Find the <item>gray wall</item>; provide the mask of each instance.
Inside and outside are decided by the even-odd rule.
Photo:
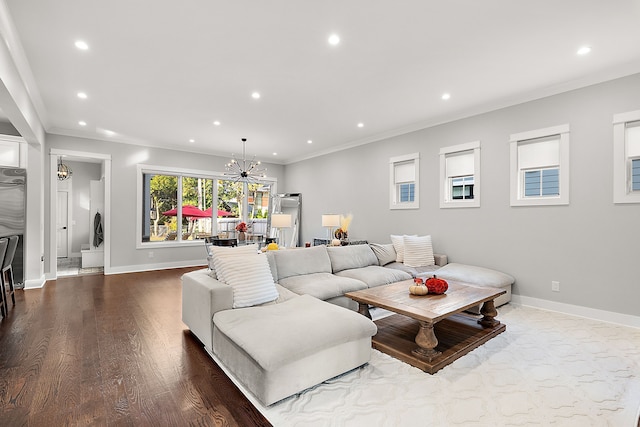
[[[640,109],[640,78],[639,74],[418,131],[321,157],[287,165],[285,191],[303,193],[302,241],[327,234],[321,226],[321,213],[354,213],[349,237],[374,242],[390,242],[389,234],[415,233],[432,235],[436,252],[448,254],[450,261],[479,265],[501,270],[516,276],[515,294],[637,316],[640,291],[637,269],[640,235],[640,205],[613,205],[612,122],[613,114]],[[509,134],[565,124],[571,125],[570,160],[570,205],[543,207],[509,207]],[[439,148],[481,140],[481,208],[439,209]],[[420,210],[389,211],[389,157],[420,152]],[[560,293],[551,291],[551,280],[560,281]]]
[[[81,244],[90,244],[90,228],[91,224],[90,213],[90,180],[99,180],[101,177],[101,165],[96,163],[69,161],[63,161],[72,169],[72,201],[71,205],[72,217],[72,244],[69,252],[75,256],[80,256]]]
[[[112,164],[111,173],[111,266],[116,272],[141,270],[161,267],[167,263],[188,265],[207,264],[203,247],[177,247],[145,249],[136,249],[136,225],[139,220],[136,216],[136,197],[137,164],[143,164],[209,171],[224,171],[224,165],[228,162],[229,158],[125,144],[56,135],[47,135],[47,153],[51,148],[111,155]],[[45,256],[49,256],[48,252],[49,244],[49,189],[45,197]],[[284,178],[284,169],[283,165],[266,164],[269,177],[276,177],[280,183]],[[149,258],[149,252],[153,252],[153,258]]]

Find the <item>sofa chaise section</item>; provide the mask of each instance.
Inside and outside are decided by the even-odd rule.
[[[212,352],[212,343],[213,331],[212,318],[215,313],[224,310],[230,310],[233,306],[233,288],[211,277],[207,268],[186,273],[182,277],[182,320],[196,337],[200,340],[208,351]],[[285,288],[276,284],[279,296],[277,300],[266,305],[281,303],[297,296]]]
[[[298,295],[275,283],[279,297],[274,301],[246,308],[233,308],[234,298],[232,287],[212,277],[207,269],[191,271],[182,276],[182,320],[203,344],[209,353],[216,356],[246,388],[264,404],[268,405],[331,378],[356,368],[368,362],[371,355],[371,338],[377,331],[374,323],[357,313],[320,300],[308,295]]]
[[[514,277],[508,274],[495,270],[477,266],[455,263],[450,263],[435,271],[436,276],[446,280],[457,281],[473,286],[480,287],[490,287],[503,289],[507,292],[493,300],[496,307],[506,304],[511,300],[511,291],[512,285],[515,281]],[[480,313],[480,305],[469,308],[467,311],[475,313]]]
[[[320,300],[308,295],[303,295],[278,304],[267,306],[220,311],[214,315],[213,349],[216,355],[224,365],[232,371],[238,380],[250,390],[263,404],[268,405],[336,376],[367,363],[371,355],[371,338],[377,331],[375,324],[357,313]]]

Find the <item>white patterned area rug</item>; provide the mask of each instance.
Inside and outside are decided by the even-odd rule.
[[[637,427],[640,404],[640,329],[633,328],[521,306],[508,305],[501,308],[498,318],[508,326],[506,331],[432,376],[373,349],[371,363],[266,408],[242,388],[244,393],[274,426],[368,426],[547,426],[594,426]]]

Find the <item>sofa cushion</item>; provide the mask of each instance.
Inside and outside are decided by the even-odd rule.
[[[332,247],[326,248],[328,254],[331,262],[332,272],[336,273],[344,270],[378,265],[378,259],[369,245],[361,244],[363,245],[352,245]]]
[[[394,262],[396,262],[397,255],[395,250],[392,244],[385,244],[371,243],[370,246],[374,253],[378,259],[378,264],[381,266]]]
[[[433,265],[435,264],[431,236],[427,234],[427,236],[403,236],[404,248],[404,264],[409,267],[423,267]]]
[[[330,347],[372,336],[378,331],[375,324],[364,316],[354,312],[319,300],[310,296],[304,295],[279,304],[218,312],[213,316],[214,326],[248,354],[266,371],[273,371],[287,364]]]
[[[364,282],[347,277],[342,277],[328,273],[312,273],[307,275],[293,276],[279,280],[279,284],[293,292],[300,295],[310,295],[322,300],[326,300],[335,297],[342,296],[344,293],[359,290],[366,289],[367,285]]]
[[[344,270],[334,274],[341,277],[346,277],[359,280],[365,283],[370,288],[397,282],[399,281],[411,279],[413,277],[408,273],[401,271],[375,265],[360,268]]]
[[[238,308],[251,306],[276,300],[279,296],[265,254],[253,254],[242,256],[228,256],[216,257],[215,262],[215,266],[219,276],[224,278],[224,283],[233,287],[233,308]]]
[[[454,263],[450,263],[436,271],[437,276],[446,280],[458,281],[477,286],[503,288],[513,284],[515,280],[514,277],[496,270],[470,265]]]
[[[248,245],[244,246],[232,247],[210,246],[207,249],[209,254],[208,257],[210,272],[210,276],[215,279],[219,278],[218,272],[216,266],[216,259],[223,257],[238,256],[242,257],[249,255],[257,254],[257,246],[253,245]],[[225,282],[224,277],[220,277],[221,281]]]
[[[395,262],[388,264],[384,266],[387,268],[398,270],[405,272],[409,274],[413,277],[418,277],[431,276],[438,271],[441,267],[438,265],[433,265],[421,267],[409,267],[402,263]]]
[[[292,249],[273,251],[268,251],[267,255],[272,258],[273,263],[276,267],[271,269],[278,276],[274,279],[279,282],[284,278],[315,273],[331,273],[331,262],[325,246],[316,246],[309,248]]]

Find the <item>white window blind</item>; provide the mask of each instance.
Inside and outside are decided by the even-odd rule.
[[[552,166],[556,166],[560,164],[560,139],[558,135],[553,137],[518,143],[518,165],[520,170],[544,168]]]
[[[626,124],[626,133],[627,153],[627,157],[640,157],[640,122],[632,122]]]
[[[473,175],[475,171],[474,160],[475,155],[473,149],[468,151],[448,154],[445,159],[446,167],[446,174],[448,178]]]
[[[411,161],[411,162],[400,163],[395,165],[395,183],[400,183],[411,182],[415,181],[415,162]]]

